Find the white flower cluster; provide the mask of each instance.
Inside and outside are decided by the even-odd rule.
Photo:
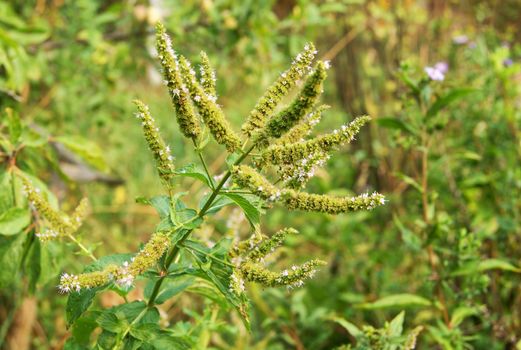
[[[239,295],[243,294],[245,290],[245,286],[244,281],[235,271],[230,275],[230,283],[229,288],[230,292],[235,293],[233,294]]]
[[[122,287],[126,287],[127,288],[131,286],[132,286],[135,276],[130,273],[129,270],[129,263],[125,261],[122,266],[120,270],[118,272],[118,278],[115,282]]]
[[[370,195],[367,193],[362,194],[357,197],[354,198],[355,201],[357,198],[365,200],[369,200],[367,207],[368,210],[374,209],[376,206],[380,205],[384,205],[386,201],[385,197],[375,191]]]
[[[76,275],[71,274],[63,273],[60,278],[60,283],[58,287],[59,291],[62,293],[67,293],[73,291],[79,292],[81,288],[80,282],[79,281],[79,277]]]
[[[54,230],[50,229],[48,229],[44,232],[34,234],[39,238],[41,242],[44,242],[52,240],[57,237],[58,237],[58,232]],[[77,218],[78,220],[80,219],[78,218]]]
[[[301,159],[294,164],[285,165],[281,167],[281,171],[285,185],[295,188],[303,188],[307,181],[315,175],[317,169],[324,166],[326,162],[331,156],[320,151],[317,151],[310,154],[305,158]]]
[[[172,74],[173,73],[180,74],[179,67],[178,57],[173,48],[171,40],[169,36],[165,33],[163,33],[162,38],[166,44],[166,54],[170,56],[174,64],[174,68],[170,67],[168,73]],[[168,86],[168,81],[164,79],[164,83],[169,89],[171,96],[180,96],[181,91],[182,91],[186,96],[189,92],[188,88],[182,83],[181,90],[178,87]],[[163,67],[167,67],[168,63],[167,59],[160,54],[158,57]]]

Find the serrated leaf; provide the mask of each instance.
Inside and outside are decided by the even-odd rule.
[[[103,329],[115,333],[119,333],[125,330],[129,326],[127,324],[117,317],[114,313],[109,310],[107,310],[98,317],[96,321],[99,326]]]
[[[404,293],[406,294],[399,294],[387,296],[379,299],[373,302],[365,303],[357,305],[358,308],[366,309],[370,310],[379,309],[389,308],[394,307],[399,308],[403,307],[420,306],[432,306],[432,304],[429,300],[417,295]]]
[[[194,241],[187,240],[183,244],[184,247],[190,250],[200,270],[194,270],[189,273],[206,279],[213,283],[213,284],[226,299],[238,312],[244,322],[245,326],[249,328],[249,321],[246,309],[246,302],[245,297],[241,297],[230,291],[230,277],[233,271],[229,263],[228,253],[231,243],[231,239],[223,239],[210,249]]]
[[[196,179],[202,182],[208,186],[209,187],[211,187],[211,181],[206,174],[203,169],[200,168],[194,164],[189,164],[181,168],[177,169],[176,168],[175,175],[189,177]]]
[[[179,278],[173,281],[169,281],[159,293],[155,300],[155,304],[159,305],[188,288],[194,283],[194,278]],[[155,281],[151,281],[151,282],[145,289],[144,296],[147,300],[150,298],[153,287],[155,285]]]
[[[258,228],[260,224],[260,215],[261,213],[259,209],[260,205],[257,197],[253,196],[249,196],[231,193],[222,193],[236,203],[240,207],[241,207],[246,217],[254,229]]]
[[[155,304],[159,305],[165,302],[174,296],[185,290],[187,288],[193,284],[193,279],[188,279],[188,280],[182,283],[177,283],[168,287],[161,291],[155,301]]]
[[[146,341],[153,339],[156,335],[155,333],[159,331],[159,327],[157,324],[153,323],[143,323],[145,324],[140,324],[134,325],[131,327],[129,331],[130,335],[139,340]]]
[[[22,231],[26,227],[30,224],[31,217],[29,212],[27,209],[17,208],[11,208],[7,210],[7,211],[0,215],[0,235],[8,236],[16,234]]]
[[[161,196],[155,196],[148,200],[149,203],[155,208],[159,215],[161,219],[167,218],[169,216],[170,212],[170,199],[168,196],[164,195],[159,195]]]

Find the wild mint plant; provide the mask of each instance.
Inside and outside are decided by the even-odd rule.
[[[234,307],[248,327],[249,322],[246,286],[250,281],[268,287],[299,287],[326,263],[318,259],[278,269],[269,266],[266,259],[283,243],[287,235],[298,234],[293,228],[285,228],[271,235],[260,230],[260,215],[272,206],[282,206],[289,210],[296,210],[340,214],[358,210],[369,210],[385,203],[384,197],[377,193],[348,197],[309,193],[302,190],[306,182],[336,149],[353,141],[360,128],[370,120],[366,115],[323,135],[309,136],[326,107],[318,104],[329,64],[319,61],[313,65],[316,49],[309,43],[293,60],[289,69],[282,73],[259,100],[241,127],[242,133],[237,132],[226,118],[222,107],[218,104],[215,83],[215,74],[205,53],[201,53],[201,66],[198,74],[188,59],[173,51],[172,42],[161,23],[157,28],[156,48],[165,84],[169,92],[178,125],[183,135],[191,140],[200,159],[201,166],[190,165],[181,167],[175,163],[173,153],[146,104],[135,100],[137,118],[156,163],[156,169],[167,194],[141,201],[156,207],[162,221],[136,254],[119,254],[96,258],[87,247],[84,252],[95,261],[86,267],[83,273],[65,272],[60,276],[59,291],[68,294],[67,317],[69,325],[73,325],[73,335],[68,344],[86,346],[90,344],[89,334],[97,328],[101,329],[97,341],[98,348],[135,348],[140,346],[192,348],[197,341],[197,334],[186,334],[177,329],[160,327],[158,306],[183,290],[191,290],[213,300],[224,300],[221,307]],[[227,205],[236,205],[242,209],[251,226],[251,235],[242,239],[214,238],[219,241],[211,248],[197,237],[197,230],[207,219]],[[72,239],[83,212],[83,203],[71,217],[51,208],[38,193],[38,186],[27,180],[25,186],[31,203],[48,224],[49,230],[38,235],[41,241]],[[110,288],[125,297],[139,280],[146,280],[145,301],[135,301],[104,310],[89,310],[95,294]],[[209,141],[208,134],[228,151],[227,169],[218,181],[210,172],[205,160],[204,150]],[[179,177],[190,177],[202,182],[211,192],[201,199],[199,208],[188,208],[181,198],[188,194],[176,185]],[[285,106],[280,103],[295,89],[299,90],[292,102]],[[198,289],[196,281],[204,281],[205,290]]]
[[[423,73],[417,74],[411,66],[403,64],[399,76],[407,88],[403,98],[405,114],[393,120],[381,119],[380,124],[395,130],[394,141],[407,151],[410,161],[404,172],[396,173],[411,189],[404,197],[409,204],[407,221],[394,214],[394,222],[401,235],[404,248],[417,255],[414,264],[424,260],[422,274],[427,279],[418,294],[390,295],[363,306],[370,309],[412,305],[432,310],[432,314],[426,320],[423,338],[429,344],[448,349],[479,348],[489,346],[489,339],[482,334],[490,334],[511,344],[518,344],[516,317],[504,311],[510,295],[517,294],[511,289],[521,271],[509,244],[517,232],[515,226],[506,224],[519,216],[519,197],[511,194],[519,192],[519,185],[513,183],[516,171],[509,165],[520,161],[514,145],[519,133],[511,122],[516,114],[505,94],[519,97],[519,90],[505,86],[512,81],[504,78],[519,72],[519,67],[508,62],[508,49],[502,47],[490,55],[480,53],[478,49],[468,48],[468,59],[477,63],[477,72],[486,72],[484,81],[474,77],[474,72],[464,72],[468,80],[453,87],[454,77],[459,72],[446,62],[440,62],[424,68]]]

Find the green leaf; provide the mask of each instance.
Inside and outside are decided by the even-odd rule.
[[[30,128],[26,127],[22,130],[21,140],[20,138],[20,140],[23,145],[27,147],[32,147],[36,148],[41,147],[47,144],[49,139],[45,136],[44,136]]]
[[[490,270],[499,270],[513,272],[517,273],[521,273],[521,268],[517,267],[509,262],[499,259],[485,259],[487,260],[470,262],[464,265],[455,271],[450,275],[454,276],[458,276],[469,275]]]
[[[395,175],[403,181],[408,184],[415,188],[419,193],[423,193],[423,189],[421,185],[414,179],[402,173],[398,172],[396,172]]]
[[[252,195],[245,195],[230,193],[222,193],[236,203],[237,205],[241,207],[246,217],[254,229],[258,229],[260,222],[260,216],[261,212],[259,208],[260,208],[260,203],[258,198]]]
[[[365,303],[357,305],[357,307],[364,309],[372,310],[377,309],[381,309],[394,307],[399,308],[405,307],[420,306],[432,306],[432,304],[429,300],[414,294],[397,294],[384,297],[373,302]]]
[[[105,161],[104,157],[104,153],[98,145],[91,141],[78,136],[62,136],[54,138],[56,141],[61,143],[74,153],[91,165],[101,171],[107,171],[108,167]]]
[[[170,199],[168,196],[164,195],[159,195],[161,196],[156,196],[150,199],[148,202],[155,208],[159,215],[162,220],[170,215]]]
[[[206,174],[205,171],[194,164],[189,164],[181,168],[177,169],[176,168],[175,175],[189,177],[196,179],[202,182],[208,186],[209,187],[211,187],[211,181]]]
[[[69,294],[67,301],[66,309],[67,327],[69,327],[90,307],[97,292],[103,290],[103,287],[96,287],[98,288],[84,289],[79,292],[73,292]]]
[[[406,312],[402,311],[389,323],[389,335],[392,336],[399,336],[402,334],[403,330],[403,325],[405,313]]]
[[[398,119],[394,118],[378,118],[376,121],[378,125],[379,125],[385,128],[390,129],[401,130],[401,131],[415,135],[417,134],[417,130],[416,130],[410,125]]]
[[[0,236],[0,288],[4,288],[6,286],[11,285],[15,282],[14,280],[20,266],[20,262],[23,254],[23,244],[27,235],[19,234],[12,236]]]
[[[481,307],[474,307],[462,306],[454,310],[451,317],[450,324],[451,328],[458,327],[461,323],[462,321],[468,317],[478,315],[483,312],[483,308]]]
[[[363,333],[357,326],[341,317],[334,316],[330,318],[328,318],[332,321],[337,323],[347,330],[349,334],[356,338],[363,335]]]
[[[234,204],[235,202],[229,198],[221,194],[219,196],[218,194],[212,204],[206,212],[206,214],[212,214],[217,212],[224,207],[231,204]],[[211,193],[209,193],[204,196],[201,199],[199,206],[199,208],[202,208],[208,199],[211,195]]]
[[[174,296],[178,294],[183,291],[189,287],[194,283],[194,279],[192,278],[188,278],[190,279],[187,279],[183,282],[179,283],[179,281],[176,281],[176,283],[170,283],[170,285],[165,288],[160,292],[155,301],[155,304],[159,305],[165,302]]]
[[[468,95],[477,91],[476,89],[468,88],[462,88],[456,89],[450,91],[445,95],[437,99],[428,110],[426,114],[427,119],[432,117],[436,115],[439,111],[448,105]]]
[[[411,249],[415,251],[420,251],[422,244],[421,240],[416,234],[406,227],[403,224],[399,219],[397,215],[393,215],[393,221],[401,234],[403,242]]]
[[[189,337],[185,336],[182,337],[174,335],[172,332],[167,330],[168,331],[161,331],[149,342],[153,347],[158,350],[163,349],[188,350],[196,348],[195,343]]]
[[[177,193],[172,199],[172,204],[169,210],[171,220],[174,226],[189,229],[194,229],[198,227],[202,222],[202,218],[198,217],[198,214],[196,210],[187,207],[179,198],[188,192],[183,192],[181,193]]]
[[[0,215],[0,234],[5,236],[17,234],[30,224],[31,217],[29,212],[27,209],[17,208],[11,208]]]
[[[21,121],[17,112],[12,110],[11,108],[6,108],[7,119],[8,123],[8,127],[10,139],[10,142],[15,145],[17,144],[22,132],[22,128]]]
[[[29,287],[29,291],[33,294],[36,289],[36,285],[40,277],[42,268],[41,259],[42,252],[41,245],[40,241],[34,237],[32,244],[31,244],[25,260],[25,270],[28,276]]]
[[[14,202],[12,187],[12,178],[10,172],[4,172],[0,174],[0,212],[2,213],[6,211],[13,206]]]
[[[206,279],[212,283],[226,299],[238,312],[244,322],[245,326],[249,328],[249,323],[246,300],[245,296],[239,296],[230,291],[230,277],[233,272],[232,268],[229,263],[229,257],[228,253],[231,243],[231,239],[222,239],[211,249],[194,241],[187,240],[183,244],[184,247],[190,250],[199,268],[188,272],[194,275]]]
[[[155,333],[159,331],[159,327],[157,324],[153,323],[143,323],[145,324],[140,324],[134,325],[130,328],[129,333],[135,338],[144,341],[149,341],[155,337]]]
[[[129,326],[115,315],[112,311],[107,310],[100,315],[96,321],[101,328],[108,331],[115,333],[119,333],[125,330]]]

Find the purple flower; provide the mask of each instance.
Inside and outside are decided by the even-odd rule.
[[[507,58],[503,60],[503,65],[506,67],[508,67],[512,65],[513,64],[513,60],[511,58]]]
[[[445,62],[438,62],[432,67],[425,67],[425,71],[431,80],[436,81],[443,81],[445,78],[445,74],[448,70],[448,64]]]
[[[457,45],[463,45],[468,43],[469,39],[466,35],[460,35],[453,37],[453,43]]]

